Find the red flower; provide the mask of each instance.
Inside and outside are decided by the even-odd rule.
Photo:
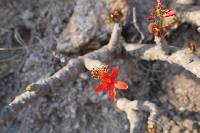
[[[118,75],[119,73],[119,69],[118,67],[114,67],[110,75],[108,74],[109,68],[110,67],[105,67],[107,68],[99,72],[99,76],[102,82],[101,83],[96,89],[95,91],[98,93],[103,91],[107,89],[108,95],[111,101],[115,100],[116,94],[116,88],[121,89],[119,90],[124,90],[128,89],[128,85],[125,82],[117,80]]]
[[[148,15],[148,20],[152,20],[156,18],[156,17],[160,17],[161,20],[163,18],[161,17],[166,17],[175,16],[176,14],[175,10],[169,9],[162,9],[161,4],[162,6],[161,0],[157,0],[157,4],[155,10],[151,12],[149,16]]]
[[[157,0],[157,4],[154,10],[155,11],[152,11],[148,17],[148,19],[151,23],[149,24],[148,28],[150,32],[151,33],[155,36],[161,37],[162,36],[163,36],[170,30],[171,24],[167,25],[168,26],[163,26],[163,19],[166,17],[175,16],[176,14],[176,12],[174,10],[170,9],[162,9],[162,0]]]

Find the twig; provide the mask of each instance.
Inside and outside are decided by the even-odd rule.
[[[25,48],[22,47],[16,47],[12,48],[0,48],[1,53],[3,51],[12,51],[19,50],[20,48],[20,50]]]
[[[18,29],[16,27],[14,30],[14,37],[19,44],[24,48],[25,48],[26,52],[26,56],[29,52],[29,50],[27,45],[24,41],[19,33]]]
[[[144,36],[143,32],[142,32],[137,24],[136,12],[136,8],[134,6],[133,8],[133,24],[139,33],[141,38],[140,39],[138,43],[142,43],[143,39],[144,41]]]

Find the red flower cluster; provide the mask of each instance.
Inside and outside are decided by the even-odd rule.
[[[124,90],[128,89],[128,87],[127,83],[126,83],[122,81],[117,80],[117,78],[119,74],[119,69],[118,67],[114,67],[110,75],[109,72],[109,66],[106,66],[105,69],[99,69],[100,71],[98,73],[99,78],[101,82],[99,86],[97,87],[95,91],[98,93],[103,91],[107,89],[108,95],[111,101],[114,101],[116,97],[116,88],[121,89],[119,90]]]
[[[176,12],[174,10],[170,9],[162,9],[161,5],[162,6],[161,0],[157,0],[157,4],[154,11],[150,13],[150,16],[149,14],[148,19],[151,23],[149,25],[149,30],[154,36],[158,36],[159,37],[163,35],[170,29],[170,25],[168,26],[163,26],[163,19],[166,17],[175,16],[176,14]]]

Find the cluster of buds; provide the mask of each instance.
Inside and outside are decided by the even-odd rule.
[[[164,26],[163,27],[163,22],[164,18],[172,16],[175,16],[176,14],[176,12],[174,10],[170,9],[162,9],[162,5],[161,0],[157,0],[157,4],[154,11],[152,11],[148,17],[149,22],[150,20],[149,28],[148,28],[150,32],[151,33],[155,36],[159,37],[163,36],[170,30],[171,26],[172,25]]]
[[[116,10],[109,12],[108,19],[109,23],[114,23],[112,22],[116,23],[119,23],[121,20],[123,16],[123,14],[121,10],[120,9],[116,9]]]
[[[187,45],[187,46],[191,53],[192,52],[193,53],[197,51],[197,43],[194,41],[190,41]]]
[[[97,68],[93,68],[93,70],[91,72],[91,77],[93,78],[101,81],[100,74],[100,72],[105,71],[106,72],[107,71],[109,66],[101,66]]]
[[[147,133],[156,133],[157,127],[156,123],[152,121],[148,123],[147,129]]]

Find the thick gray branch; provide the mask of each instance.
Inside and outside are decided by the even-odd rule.
[[[189,71],[195,75],[199,78],[200,78],[200,60],[198,56],[193,53],[189,52],[189,50],[187,49],[183,49],[179,50],[178,48],[172,46],[168,46],[170,53],[166,54],[166,52],[155,44],[130,44],[125,46],[125,50],[131,55],[135,56],[139,56],[147,60],[158,60],[165,61],[167,62],[176,64],[181,66],[185,69]]]
[[[178,20],[182,23],[186,22],[197,26],[198,27],[200,27],[200,8],[199,6],[189,5],[175,5],[177,6],[176,8],[177,12],[176,16]]]
[[[42,80],[40,80],[27,86],[26,91],[18,96],[8,105],[1,110],[0,117],[0,123],[5,122],[11,120],[16,117],[18,112],[24,108],[30,103],[36,101],[38,97],[43,96],[55,91],[60,88],[60,86],[67,84],[68,84],[76,79],[76,78],[80,73],[85,71],[84,60],[89,58],[99,60],[103,62],[107,62],[114,58],[121,50],[121,47],[117,45],[119,45],[118,40],[121,33],[121,29],[119,25],[120,24],[115,24],[111,38],[109,44],[96,51],[92,52],[74,59],[71,59],[67,65],[50,77]]]

